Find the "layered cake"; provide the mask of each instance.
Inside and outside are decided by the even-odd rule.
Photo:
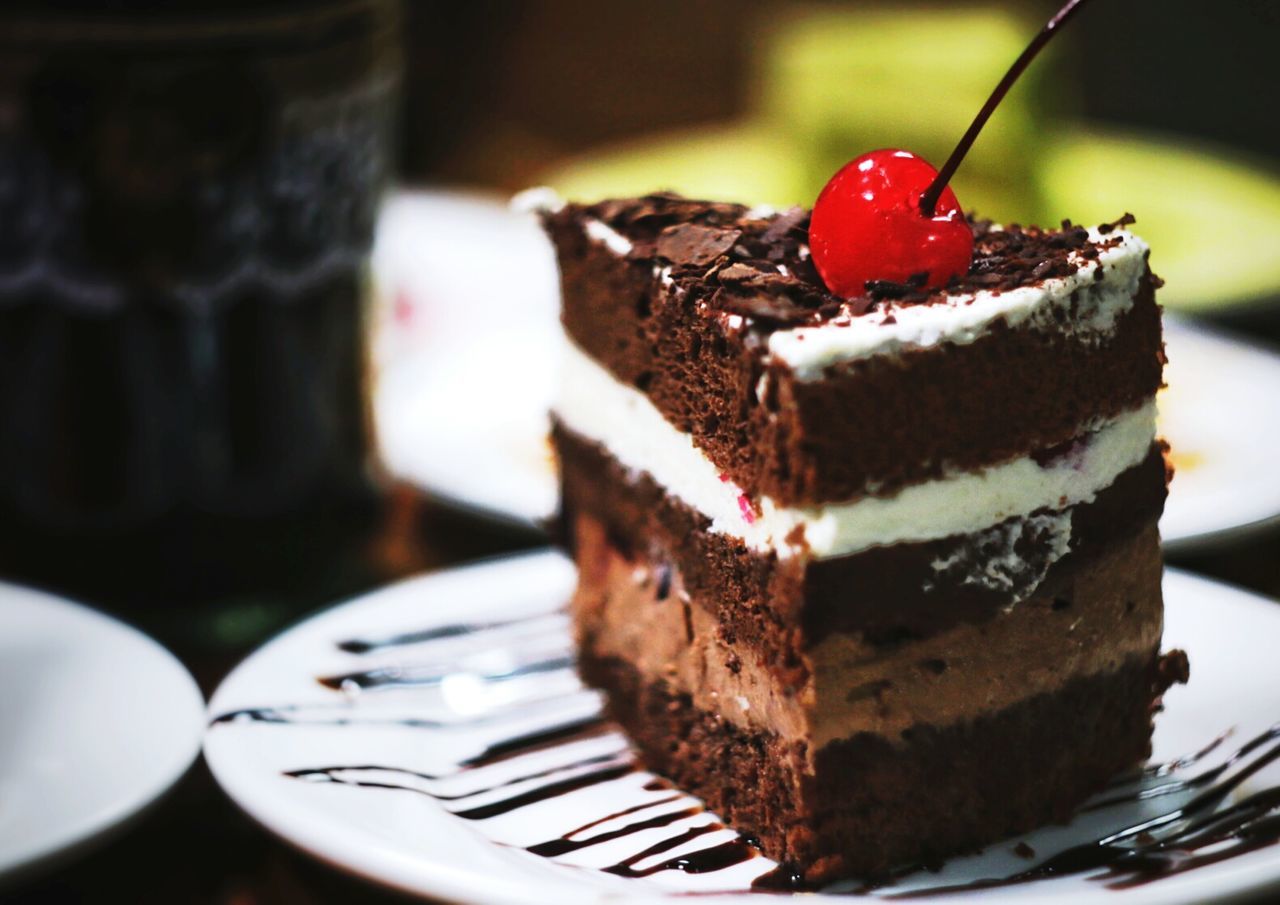
[[[1121,221],[1089,229],[996,228],[975,221],[972,266],[939,289],[918,280],[869,282],[863,295],[845,299],[829,292],[810,260],[808,210],[772,211],[657,194],[590,205],[544,203],[542,217],[559,255],[567,343],[553,432],[562,478],[562,525],[581,574],[572,607],[583,677],[599,688],[648,767],[697,794],[805,885],[938,859],[1068,815],[1084,798],[1148,755],[1153,713],[1167,685],[1186,676],[1184,656],[1161,657],[1161,559],[1157,529],[1168,478],[1153,407],[1163,363],[1160,317],[1146,245]]]

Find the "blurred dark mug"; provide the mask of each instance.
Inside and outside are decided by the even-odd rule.
[[[0,568],[5,573],[98,596],[163,593],[205,595],[250,588],[267,574],[324,559],[373,500],[365,331],[368,258],[379,199],[389,174],[399,74],[398,0],[327,2],[72,2],[5,11],[0,22]]]

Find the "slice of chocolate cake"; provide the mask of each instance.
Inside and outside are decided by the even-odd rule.
[[[563,388],[554,412],[554,440],[562,469],[562,521],[581,574],[573,607],[583,677],[599,688],[649,766],[691,790],[809,884],[957,853],[1068,815],[1085,797],[1146,756],[1159,695],[1187,670],[1182,655],[1161,658],[1161,559],[1157,529],[1168,477],[1153,421],[1163,359],[1160,320],[1146,246],[1120,224],[1046,231],[978,225],[970,271],[941,290],[875,282],[866,297],[845,300],[828,293],[808,258],[806,210],[776,212],[660,194],[591,205],[549,205],[542,213],[560,262],[567,343]]]

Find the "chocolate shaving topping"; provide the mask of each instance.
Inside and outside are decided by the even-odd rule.
[[[656,244],[657,255],[677,264],[708,265],[731,249],[742,235],[741,230],[686,223],[667,227],[659,234]]]
[[[626,255],[627,260],[636,261],[651,261],[657,256],[656,247],[656,242],[649,240],[632,241],[631,250]]]
[[[1119,228],[1136,223],[1136,218],[1132,213],[1126,212],[1122,217],[1115,221],[1100,225],[1097,230],[1101,235],[1106,235]]]
[[[733,227],[745,214],[746,208],[741,205],[693,200],[671,193],[664,192],[647,195],[640,198],[610,200],[586,207],[566,206],[565,211],[576,210],[605,223],[634,242],[642,240],[654,241],[666,227],[681,224],[695,224],[708,226]]]
[[[966,216],[975,235],[975,240],[980,240],[994,230],[994,221],[987,218],[981,218],[971,212]]]
[[[761,241],[771,245],[780,241],[797,232],[802,239],[807,239],[807,220],[810,213],[801,207],[791,207],[775,217],[760,237]]]
[[[722,310],[749,318],[754,321],[781,326],[793,326],[816,321],[811,311],[797,305],[784,295],[755,294],[745,295],[736,293],[720,292],[714,296],[718,307]]]
[[[928,277],[928,272],[912,274],[905,282],[900,283],[887,280],[876,280],[868,281],[865,286],[867,294],[872,300],[882,300],[886,299],[901,300],[923,299],[928,297],[929,293],[923,290]]]
[[[976,242],[970,271],[940,289],[925,288],[923,275],[916,275],[904,282],[871,281],[862,297],[844,300],[828,292],[806,251],[809,211],[797,206],[768,216],[750,215],[746,206],[693,200],[665,192],[636,198],[604,201],[590,206],[570,205],[547,217],[568,222],[586,217],[600,220],[632,242],[628,261],[670,263],[669,278],[688,303],[705,303],[709,310],[743,315],[763,329],[825,322],[837,318],[856,317],[874,309],[883,310],[888,320],[897,307],[944,302],[949,295],[966,295],[981,291],[1002,292],[1075,273],[1081,260],[1091,260],[1118,239],[1091,241],[1089,231],[1065,219],[1058,230],[1014,225],[998,229],[988,220],[968,217]],[[1129,213],[1097,230],[1104,235],[1135,221]]]
[[[715,273],[716,278],[722,283],[739,283],[748,284],[759,283],[765,276],[765,272],[749,264],[743,263],[733,263]]]

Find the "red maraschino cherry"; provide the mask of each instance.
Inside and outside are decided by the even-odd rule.
[[[849,299],[867,294],[868,284],[882,281],[940,287],[953,277],[967,272],[972,260],[973,234],[948,183],[981,130],[1011,86],[1048,41],[1087,0],[1069,0],[1040,31],[1005,74],[940,171],[907,150],[888,149],[870,152],[846,164],[825,186],[814,205],[808,236],[814,265],[831,292]]]
[[[865,295],[868,281],[906,282],[923,273],[925,286],[938,287],[969,270],[975,237],[951,188],[945,188],[931,217],[922,214],[919,200],[939,174],[932,165],[908,151],[885,148],[862,155],[843,167],[826,185],[813,208],[809,232],[811,254],[817,270],[833,293],[848,298]]]

